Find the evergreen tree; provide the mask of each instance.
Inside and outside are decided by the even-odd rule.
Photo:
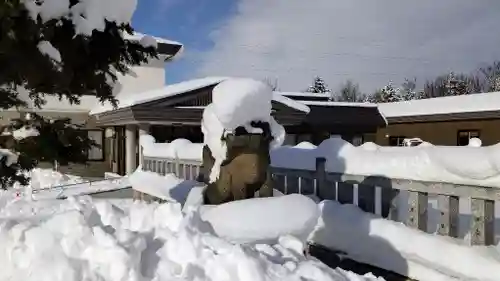
[[[402,101],[403,99],[399,88],[395,88],[392,81],[391,80],[388,84],[378,91],[372,95],[369,99],[370,102],[378,103],[382,103],[395,102]]]
[[[313,83],[306,91],[306,92],[313,93],[326,93],[330,94],[331,92],[331,91],[326,84],[322,78],[318,76],[317,75],[314,79]]]
[[[492,80],[492,84],[490,88],[490,92],[491,91],[497,92],[500,91],[500,76],[497,77],[496,77]]]
[[[452,96],[463,95],[470,93],[468,91],[467,82],[455,76],[453,72],[449,74],[447,81],[446,87],[448,92],[447,93],[448,96]]]
[[[0,2],[0,87],[0,109],[18,108],[25,105],[25,101],[20,98],[19,93],[20,89],[26,90],[34,104],[39,107],[45,103],[44,97],[49,95],[67,99],[72,103],[79,103],[79,98],[83,95],[92,95],[102,102],[108,101],[116,105],[112,90],[118,74],[127,74],[130,66],[142,64],[157,56],[155,47],[150,45],[124,39],[124,33],[132,34],[133,30],[129,23],[132,9],[116,6],[115,10],[86,7],[86,5],[100,5],[102,1],[69,0],[67,10],[58,9],[56,14],[53,9],[65,6],[52,7],[54,1],[30,0],[12,0]],[[17,120],[0,139],[0,148],[14,150],[17,155],[17,162],[11,164],[8,157],[1,157],[0,170],[0,183],[4,188],[16,181],[26,183],[27,179],[17,172],[24,170],[31,169],[38,160],[55,160],[63,162],[83,161],[82,155],[90,143],[85,134],[75,133],[80,130],[67,125],[70,120],[48,121],[34,115],[34,120]],[[31,127],[39,128],[39,135],[20,140],[8,135]],[[91,16],[84,14],[88,11],[98,11],[102,13]]]
[[[382,90],[378,90],[373,93],[366,96],[364,102],[375,103],[382,103],[383,101],[382,94]]]

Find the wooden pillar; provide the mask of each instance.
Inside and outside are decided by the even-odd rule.
[[[142,135],[146,135],[150,133],[150,125],[148,124],[140,124],[139,127],[139,139]],[[141,165],[142,167],[143,161],[143,150],[139,140],[139,165]]]
[[[127,175],[128,175],[134,172],[137,166],[136,159],[136,149],[137,145],[136,130],[137,129],[135,125],[126,125],[125,138],[126,145],[125,146],[126,150],[125,155],[125,171]]]

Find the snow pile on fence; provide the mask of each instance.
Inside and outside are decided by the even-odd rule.
[[[134,190],[151,195],[169,202],[177,202],[181,204],[185,202],[191,189],[199,184],[199,182],[180,179],[173,174],[161,175],[157,173],[141,170],[143,169],[138,169],[128,177],[128,181]]]
[[[151,157],[155,157],[175,159],[192,160],[201,160],[202,152],[203,148],[203,144],[199,143],[193,143],[186,139],[177,139],[169,143],[156,143],[156,140],[150,135],[141,135],[140,138],[140,144],[143,150],[143,155]]]
[[[86,180],[81,177],[68,174],[64,174],[54,170],[50,169],[45,169],[35,168],[26,174],[30,179],[30,185],[33,190],[49,189],[56,186],[69,185],[85,182]]]
[[[0,280],[24,281],[37,280],[66,281],[171,280],[262,281],[266,280],[369,281],[382,280],[369,274],[364,277],[339,269],[332,269],[314,259],[305,258],[302,252],[303,243],[290,235],[281,236],[275,244],[240,245],[231,243],[215,235],[210,224],[201,220],[199,212],[194,211],[183,214],[179,204],[146,204],[138,202],[125,204],[113,205],[104,200],[92,201],[86,197],[72,200],[27,202],[19,200],[0,210],[0,261],[2,265]],[[22,216],[16,211],[27,206],[32,211]]]
[[[315,230],[311,235],[310,240],[325,246],[347,252],[349,257],[355,260],[383,268],[419,280],[445,281],[450,280],[472,280],[493,281],[498,279],[498,271],[500,267],[500,247],[466,246],[451,238],[427,233],[406,227],[401,223],[394,222],[363,211],[353,205],[347,204],[343,205],[335,201],[324,201],[319,204],[321,215]]]
[[[315,170],[315,162],[317,157],[326,157],[326,170],[332,172],[368,176],[379,176],[391,178],[436,182],[447,182],[459,184],[470,185],[500,187],[500,144],[483,147],[478,147],[476,142],[469,146],[437,146],[427,143],[423,145],[412,147],[387,147],[379,146],[373,143],[366,143],[358,147],[354,146],[338,137],[333,137],[324,141],[317,147],[311,146],[307,148],[304,144],[301,148],[286,146],[276,149],[271,154],[272,166],[277,167],[298,169]]]
[[[279,147],[283,142],[285,138],[285,131],[283,127],[277,123],[271,115],[273,94],[272,89],[266,84],[256,80],[245,78],[231,78],[220,83],[212,90],[212,102],[204,109],[201,128],[204,135],[204,143],[209,147],[215,162],[209,177],[212,183],[218,178],[220,170],[220,166],[226,158],[227,150],[226,144],[222,139],[225,135],[232,132],[238,127],[243,127],[250,133],[262,133],[262,129],[253,127],[250,122],[257,121],[267,122],[271,125],[271,130],[274,140],[271,144],[272,148]]]

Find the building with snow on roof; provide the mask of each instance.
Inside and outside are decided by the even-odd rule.
[[[183,138],[195,143],[203,143],[203,136],[200,127],[204,108],[212,102],[212,91],[219,83],[231,77],[206,77],[164,86],[164,87],[148,91],[133,93],[122,92],[117,97],[119,104],[118,108],[113,108],[110,104],[98,105],[89,112],[95,117],[97,126],[108,128],[114,136],[112,141],[108,146],[113,148],[109,155],[113,166],[113,171],[120,174],[129,174],[135,170],[141,158],[138,147],[138,137],[143,134],[150,134],[159,142],[170,142],[176,139]],[[386,122],[375,104],[355,104],[330,102],[326,100],[306,100],[308,94],[274,92],[272,101],[273,115],[278,122],[284,126],[287,132],[286,144],[296,144],[305,141],[317,144],[334,134],[344,136],[346,140],[355,141],[356,136],[361,137],[366,133],[376,133],[378,128],[386,126]],[[315,98],[312,93],[309,99]]]
[[[466,95],[441,97],[428,99],[406,101],[378,104],[379,109],[388,121],[388,127],[379,129],[375,135],[368,135],[369,138],[374,139],[380,145],[400,146],[405,138],[418,138],[436,145],[446,145],[457,146],[468,145],[469,139],[474,138],[480,138],[483,145],[491,145],[500,142],[500,92],[491,92]]]

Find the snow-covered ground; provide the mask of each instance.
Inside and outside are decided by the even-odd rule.
[[[407,228],[403,225],[364,213],[352,205],[341,205],[333,201],[323,201],[314,209],[315,203],[302,195],[290,195],[285,197],[255,199],[206,208],[182,208],[181,203],[149,204],[127,200],[107,200],[82,197],[65,200],[46,200],[28,201],[21,198],[5,201],[0,208],[0,261],[2,265],[0,280],[244,280],[383,280],[368,276],[363,277],[338,269],[331,269],[313,259],[304,257],[302,251],[305,239],[348,252],[353,258],[421,280],[496,280],[500,264],[500,249],[493,247],[468,247],[453,240]],[[317,223],[304,223],[317,216]]]

